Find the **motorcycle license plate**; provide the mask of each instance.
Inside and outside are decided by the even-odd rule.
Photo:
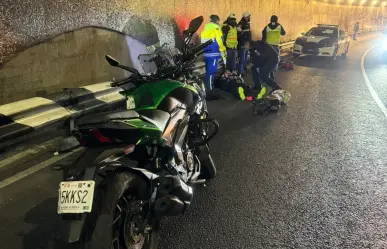
[[[135,101],[133,96],[128,96],[127,99],[126,103],[127,107],[128,110],[133,109],[135,109],[136,105],[135,107]]]
[[[59,188],[58,208],[57,210],[58,214],[75,213],[84,213],[91,212],[92,208],[93,198],[95,185],[95,181],[69,181],[67,182],[61,182]]]

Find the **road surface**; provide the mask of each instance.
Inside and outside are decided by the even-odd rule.
[[[322,60],[306,59],[298,61],[295,71],[278,73],[278,82],[292,93],[291,102],[278,113],[263,117],[253,116],[249,102],[223,100],[209,104],[211,113],[220,120],[221,130],[212,143],[212,153],[218,168],[218,177],[203,187],[198,188],[196,197],[188,213],[184,216],[165,219],[162,224],[161,249],[268,248],[387,248],[387,118],[369,90],[373,89],[385,107],[387,102],[387,66],[380,63],[380,48],[374,47],[364,58],[364,72],[370,82],[367,86],[361,67],[362,56],[367,50],[380,42],[380,37],[375,35],[360,38],[352,43],[348,57],[333,63]],[[0,180],[4,184],[0,190],[0,249],[58,249],[67,248],[58,239],[58,218],[56,214],[57,190],[60,174],[50,169],[53,158],[52,153],[46,153],[25,163],[0,169]]]

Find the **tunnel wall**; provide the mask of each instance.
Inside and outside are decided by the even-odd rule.
[[[56,1],[34,0],[27,2],[23,0],[2,0],[0,7],[0,31],[2,36],[0,46],[0,104],[6,103],[34,96],[38,93],[57,91],[65,87],[76,87],[125,76],[124,72],[109,68],[102,57],[109,53],[127,64],[133,65],[138,51],[144,51],[145,46],[160,42],[167,42],[174,45],[179,41],[178,36],[179,29],[186,27],[188,20],[199,15],[207,17],[211,14],[217,14],[224,20],[232,10],[239,18],[245,10],[252,13],[252,29],[254,38],[259,38],[261,30],[267,23],[272,14],[276,14],[287,32],[283,40],[291,40],[317,23],[341,24],[347,31],[357,21],[361,21],[361,28],[375,25],[373,19],[381,14],[380,8],[349,6],[342,6],[306,0],[195,0],[158,0],[70,0]]]

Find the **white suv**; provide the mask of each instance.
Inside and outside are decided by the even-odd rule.
[[[338,55],[344,56],[348,53],[349,47],[350,38],[343,30],[339,29],[339,25],[318,24],[317,26],[312,28],[306,33],[302,33],[301,37],[297,38],[293,47],[293,54],[295,57],[299,57],[303,55],[309,55],[318,56],[329,57],[335,60]]]

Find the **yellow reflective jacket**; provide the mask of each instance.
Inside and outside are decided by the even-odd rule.
[[[223,42],[222,32],[220,28],[217,24],[211,22],[207,24],[206,24],[202,32],[201,33],[201,42],[202,44],[208,41],[208,40],[212,40],[214,42],[208,46],[203,50],[205,51],[203,54],[204,57],[220,57],[222,53],[226,51],[225,45],[224,47]]]
[[[238,43],[237,36],[237,28],[227,24],[222,25],[224,26],[228,26],[229,28],[229,30],[226,37],[226,47],[229,48],[233,49],[237,48]]]
[[[275,29],[271,29],[268,24],[268,26],[266,28],[266,42],[271,45],[276,45],[276,46],[280,45],[281,33],[281,25],[278,25]]]

